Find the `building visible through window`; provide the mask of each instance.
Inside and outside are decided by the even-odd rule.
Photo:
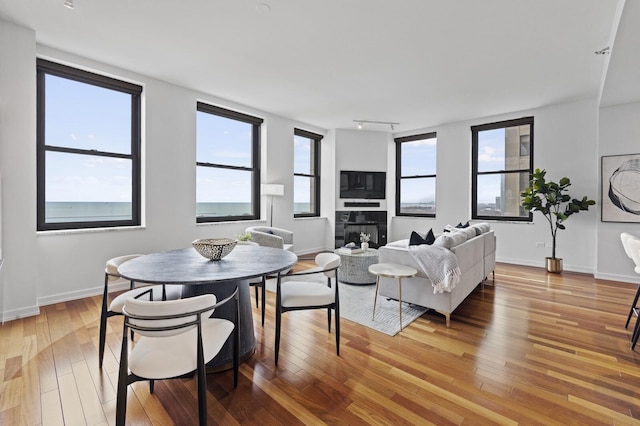
[[[531,221],[531,214],[521,207],[520,193],[528,186],[533,167],[533,116],[519,119],[476,126],[472,127],[473,176],[472,187],[472,218],[477,219],[520,220]]]

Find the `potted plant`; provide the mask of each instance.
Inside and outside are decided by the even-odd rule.
[[[546,219],[549,223],[552,239],[552,257],[546,257],[546,265],[547,271],[557,273],[562,272],[562,259],[556,257],[556,241],[557,231],[565,229],[564,222],[572,215],[589,209],[589,206],[595,205],[595,201],[585,196],[580,200],[572,197],[566,193],[568,188],[571,184],[570,179],[566,177],[561,178],[558,183],[545,180],[546,170],[536,169],[531,176],[530,183],[530,187],[526,188],[521,194],[521,203],[522,207],[529,211],[538,211],[543,214]]]
[[[252,234],[248,232],[244,232],[244,233],[238,235],[237,238],[238,241],[242,241],[244,242],[253,240],[252,239]]]
[[[365,251],[369,249],[370,234],[363,232],[360,233],[361,248]]]

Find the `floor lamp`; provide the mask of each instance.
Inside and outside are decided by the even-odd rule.
[[[261,184],[261,191],[262,195],[267,195],[270,199],[270,226],[273,227],[273,196],[284,196],[284,184]]]

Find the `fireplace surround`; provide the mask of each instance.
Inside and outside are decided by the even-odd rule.
[[[360,241],[359,237],[361,232],[370,234],[370,239],[369,243],[371,248],[377,248],[387,243],[387,211],[336,211],[335,234],[335,248],[340,247],[352,242],[360,246]]]

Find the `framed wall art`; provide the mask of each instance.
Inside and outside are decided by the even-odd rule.
[[[603,156],[601,167],[602,186],[601,219],[604,222],[623,222],[640,223],[640,154],[628,154],[624,155]]]

